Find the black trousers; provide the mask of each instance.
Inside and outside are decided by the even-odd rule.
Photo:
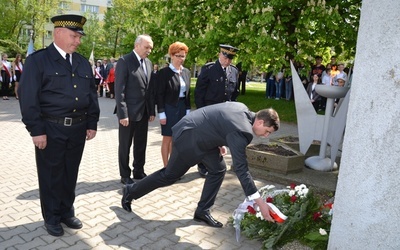
[[[146,152],[148,133],[148,119],[147,115],[143,115],[142,119],[139,121],[134,121],[130,120],[128,126],[122,126],[119,122],[119,146],[118,150],[119,166],[120,175],[123,179],[131,176],[131,170],[129,166],[129,158],[130,150],[133,141],[133,161],[132,165],[133,169],[133,173],[144,173],[144,166],[145,162]]]
[[[79,167],[83,152],[86,139],[86,123],[84,122],[68,127],[57,123],[46,122],[47,145],[45,149],[41,150],[36,147],[35,151],[39,185],[40,199],[43,217],[45,221],[50,224],[58,224],[61,218],[68,218],[74,216],[74,209],[73,205],[75,198],[75,191]]]
[[[9,84],[11,81],[10,77],[9,76],[5,70],[1,70],[1,74],[3,82],[2,80],[1,85],[1,93],[0,95],[4,96],[8,96],[9,94]]]
[[[159,170],[139,181],[134,184],[130,191],[129,199],[138,199],[158,188],[168,186],[173,184],[193,166],[200,161],[205,165],[208,171],[196,212],[208,211],[214,204],[216,197],[221,186],[226,172],[226,165],[224,159],[220,154],[219,147],[209,152],[201,152],[189,146],[183,147],[176,147],[175,143],[180,143],[179,142],[173,142],[173,147],[172,152],[166,167]],[[195,145],[196,136],[191,133],[183,132],[179,140],[183,140],[190,145]]]

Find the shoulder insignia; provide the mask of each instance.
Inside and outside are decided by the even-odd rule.
[[[37,50],[30,54],[29,53],[29,57],[30,55],[34,55],[44,51],[48,48],[43,48],[38,50]]]
[[[208,67],[207,68],[212,66],[216,63],[214,62],[209,62],[205,64],[204,67]]]

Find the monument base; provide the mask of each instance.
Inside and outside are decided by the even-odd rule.
[[[335,163],[337,162],[333,162],[333,167],[330,158],[323,158],[319,156],[314,156],[307,158],[305,161],[305,165],[310,168],[316,170],[328,172],[326,171],[332,171],[337,169],[338,167],[339,166]]]

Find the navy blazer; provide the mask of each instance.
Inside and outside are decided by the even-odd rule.
[[[67,117],[76,117],[87,114],[87,129],[92,129],[96,131],[100,113],[97,96],[97,89],[95,85],[92,69],[87,59],[77,53],[72,53],[72,66],[63,58],[52,43],[46,48],[35,52],[27,57],[25,64],[18,91],[22,116],[22,120],[25,124],[28,131],[34,136],[46,134],[46,127],[42,115],[60,118]]]
[[[227,101],[236,101],[239,93],[238,90],[238,79],[239,75],[238,71],[236,67],[231,64],[227,70],[230,74],[225,74],[218,59],[216,62],[212,62],[205,64],[202,68],[199,76],[198,76],[194,93],[196,107],[199,108],[210,105]]]
[[[175,72],[169,67],[165,67],[158,72],[155,83],[157,90],[157,105],[158,113],[165,112],[165,104],[176,106],[179,100],[180,88],[180,81],[179,74]],[[190,71],[184,67],[181,74],[186,86],[185,101],[186,109],[191,109],[190,100]]]
[[[133,121],[140,121],[146,113],[147,116],[155,116],[155,109],[153,91],[154,81],[151,80],[151,74],[153,66],[150,60],[146,58],[144,61],[147,71],[147,75],[146,75],[137,58],[134,52],[128,53],[130,54],[125,55],[118,60],[115,72],[115,90],[116,112],[119,119],[123,119],[128,118]]]

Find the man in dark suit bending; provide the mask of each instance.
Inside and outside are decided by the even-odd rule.
[[[119,168],[122,184],[129,184],[133,183],[131,177],[131,170],[129,166],[129,158],[130,150],[133,140],[133,177],[140,180],[146,176],[144,170],[146,147],[147,147],[148,123],[154,120],[155,116],[155,108],[153,94],[153,85],[150,80],[153,66],[151,62],[147,57],[153,48],[153,42],[150,36],[146,35],[139,35],[135,41],[134,50],[130,53],[121,57],[118,61],[115,73],[115,89],[116,111],[119,121],[119,145],[118,152]]]
[[[245,151],[247,146],[252,140],[254,135],[265,138],[278,129],[280,124],[279,117],[276,111],[272,109],[263,109],[256,113],[249,111],[244,104],[237,102],[226,102],[219,104],[211,105],[196,110],[183,117],[172,129],[173,150],[167,166],[136,183],[126,185],[123,189],[122,206],[127,211],[131,211],[131,203],[132,199],[138,199],[156,189],[173,184],[193,166],[199,162],[203,162],[208,171],[199,203],[194,214],[194,220],[204,222],[213,227],[222,227],[222,224],[213,218],[210,213],[210,209],[213,205],[225,175],[226,171],[226,165],[222,156],[227,152],[225,146],[229,147],[236,174],[247,197],[257,203],[264,218],[269,221],[273,221],[269,213],[270,209],[267,204],[260,196],[249,171]]]

